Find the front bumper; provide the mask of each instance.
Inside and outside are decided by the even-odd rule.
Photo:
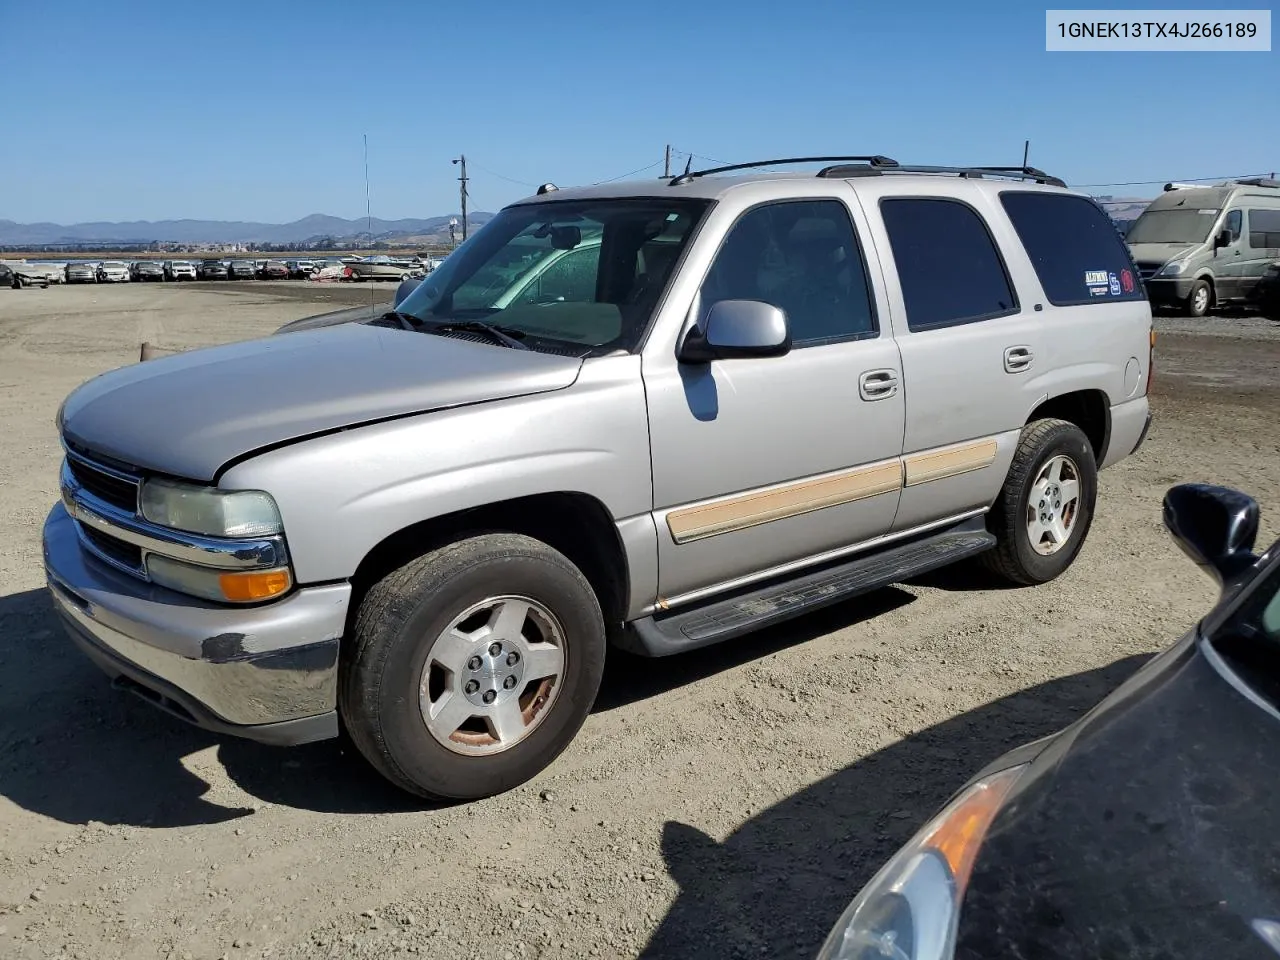
[[[43,529],[43,550],[47,581],[56,610],[77,646],[119,684],[185,720],[210,730],[280,745],[305,743],[337,736],[336,694],[338,646],[345,624],[351,586],[345,583],[300,589],[281,601],[254,607],[224,607],[197,600],[118,572],[84,553],[71,516],[60,502],[51,511]]]
[[[1180,277],[1178,278],[1154,278],[1144,281],[1150,303],[1162,306],[1183,306],[1189,298],[1196,281],[1196,277]]]

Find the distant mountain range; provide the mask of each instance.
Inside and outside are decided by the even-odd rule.
[[[87,242],[133,244],[159,242],[188,243],[279,243],[302,242],[324,237],[341,238],[372,234],[371,239],[410,238],[429,238],[447,235],[450,216],[388,220],[345,219],[321,214],[313,214],[290,223],[278,224],[251,222],[204,220],[178,220],[119,222],[90,222],[65,225],[52,223],[20,223],[0,219],[0,245],[11,246],[83,243]],[[491,218],[492,213],[476,212],[468,214],[468,223],[476,227]]]

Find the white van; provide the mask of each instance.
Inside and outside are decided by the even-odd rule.
[[[1166,184],[1164,192],[1151,203],[1129,229],[1126,239],[1153,306],[1176,307],[1194,317],[1204,316],[1216,305],[1247,302],[1269,265],[1280,259],[1280,180],[1257,178],[1204,187]]]

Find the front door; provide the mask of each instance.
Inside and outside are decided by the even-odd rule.
[[[675,342],[645,357],[644,379],[650,416],[655,520],[658,530],[660,595],[678,603],[683,593],[721,588],[732,580],[781,565],[807,560],[888,532],[899,500],[904,409],[899,352],[876,305],[850,208],[842,199],[783,200],[746,209],[725,231],[706,231],[702,243],[724,236],[695,300],[699,318],[719,299],[744,299],[771,302],[786,313],[794,346],[788,355],[774,358],[717,360],[707,364],[681,364],[674,359]]]
[[[1214,251],[1213,267],[1216,283],[1216,297],[1219,302],[1234,300],[1243,296],[1243,282],[1247,267],[1247,241],[1243,232],[1244,215],[1241,209],[1233,209],[1228,211],[1222,222],[1221,231],[1228,233],[1228,244]],[[1211,243],[1217,241],[1211,238]]]

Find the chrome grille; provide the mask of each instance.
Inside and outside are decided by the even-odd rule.
[[[93,464],[75,455],[69,454],[67,458],[68,467],[73,476],[86,492],[100,500],[117,508],[135,515],[138,510],[139,480],[122,473]]]
[[[123,541],[83,524],[77,523],[81,535],[94,552],[104,559],[135,574],[142,574],[144,569],[143,557],[141,548]]]

